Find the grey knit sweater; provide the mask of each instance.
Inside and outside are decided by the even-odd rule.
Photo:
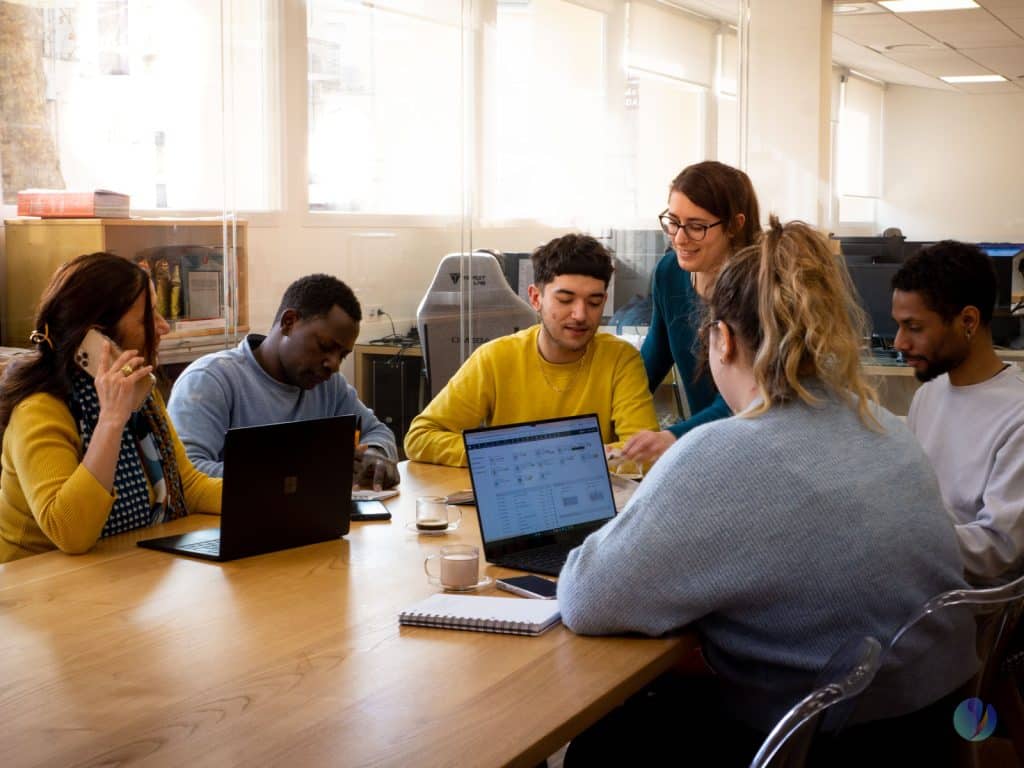
[[[853,636],[873,635],[885,644],[915,609],[937,593],[965,586],[955,534],[943,506],[935,477],[916,439],[898,419],[884,409],[878,414],[886,433],[867,430],[849,407],[828,399],[816,408],[798,402],[775,407],[759,418],[735,417],[703,426],[682,437],[657,463],[622,513],[572,551],[559,579],[558,596],[565,625],[581,634],[641,633],[656,636],[689,626],[699,630],[707,659],[728,688],[738,691],[730,705],[738,717],[765,730],[812,685],[817,673],[837,648]]]

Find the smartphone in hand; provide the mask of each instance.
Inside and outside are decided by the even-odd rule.
[[[111,365],[123,352],[115,342],[95,328],[90,328],[75,353],[75,362],[94,379],[98,373],[98,369],[103,351],[104,344],[110,343],[109,361]],[[135,391],[136,399],[135,410],[141,405],[149,394],[156,382],[155,376],[151,372],[148,377],[144,377],[138,380]]]

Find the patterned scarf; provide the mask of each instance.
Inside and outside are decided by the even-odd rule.
[[[101,533],[101,538],[185,516],[184,495],[167,424],[151,394],[139,410],[130,416],[122,434],[114,481],[116,497],[108,519]],[[84,452],[88,447],[99,417],[100,407],[94,383],[91,377],[77,370],[72,381],[71,409],[77,421]],[[150,503],[149,486],[154,492],[154,503]]]

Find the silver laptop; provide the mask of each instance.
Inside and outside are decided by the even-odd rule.
[[[482,540],[487,561],[503,566],[557,576],[570,551],[615,515],[616,509],[598,420],[595,414],[468,430],[463,435],[476,502]]]

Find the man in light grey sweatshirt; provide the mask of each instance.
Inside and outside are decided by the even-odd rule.
[[[1002,361],[994,349],[991,328],[998,281],[990,257],[974,245],[945,240],[923,249],[903,265],[893,280],[893,315],[899,325],[895,343],[924,385],[915,393],[906,423],[920,441],[935,470],[946,509],[955,526],[969,580],[984,584],[1008,581],[1020,575],[1024,561],[1024,373]]]

